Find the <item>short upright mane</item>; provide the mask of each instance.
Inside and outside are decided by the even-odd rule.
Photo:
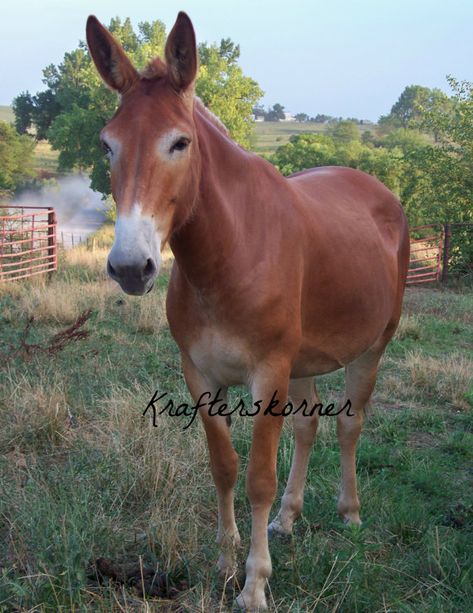
[[[164,78],[167,76],[168,72],[165,62],[160,58],[156,57],[148,63],[145,69],[140,72],[140,76],[144,79],[149,80],[154,80]],[[208,119],[223,133],[229,137],[229,133],[226,127],[223,123],[213,112],[209,110],[198,96],[195,96],[194,101],[199,111]]]

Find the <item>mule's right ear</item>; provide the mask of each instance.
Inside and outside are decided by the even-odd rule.
[[[139,77],[138,73],[131,63],[121,46],[104,26],[103,26],[94,15],[90,15],[87,21],[86,32],[87,41],[90,53],[97,69],[103,80],[110,88],[115,90],[122,94],[130,88],[133,83],[137,81]]]

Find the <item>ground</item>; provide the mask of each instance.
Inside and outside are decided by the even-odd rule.
[[[231,611],[234,595],[233,588],[224,586],[216,571],[216,504],[202,428],[198,421],[183,431],[188,419],[159,415],[156,428],[142,413],[155,390],[168,391],[176,402],[190,401],[181,372],[178,350],[170,335],[163,309],[171,259],[169,254],[156,290],[144,298],[124,296],[103,272],[107,249],[88,250],[83,247],[61,254],[59,272],[48,282],[11,283],[0,288],[0,491],[0,611],[164,611],[166,601],[142,595],[138,586],[96,580],[95,561],[104,557],[117,562],[140,562],[146,569],[156,565],[176,588],[170,611]],[[292,540],[271,542],[274,570],[269,598],[273,612],[467,612],[473,609],[473,390],[471,386],[473,335],[473,289],[460,285],[447,289],[440,287],[408,288],[401,325],[386,354],[357,454],[363,528],[346,528],[336,514],[336,499],[340,477],[334,419],[326,416],[311,459],[304,510]],[[235,418],[231,429],[242,464],[236,495],[236,514],[243,542],[240,569],[248,548],[250,524],[243,475],[248,460],[251,418]],[[84,326],[89,334],[55,353],[51,337],[72,324],[87,308],[92,311]],[[279,498],[288,475],[293,445],[289,420],[284,429],[278,458]],[[343,372],[319,378],[320,394],[324,403],[341,398]],[[29,337],[23,335],[28,317],[34,316]],[[102,230],[101,243],[111,240],[111,229]],[[234,390],[232,398],[248,398],[244,390]]]

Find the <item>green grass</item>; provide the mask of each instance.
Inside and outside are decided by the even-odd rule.
[[[251,141],[251,149],[257,153],[263,153],[267,154],[272,153],[280,146],[287,143],[292,135],[302,133],[323,133],[327,128],[327,124],[321,124],[313,122],[306,122],[302,123],[296,122],[255,122],[253,135]],[[361,133],[369,129],[374,130],[376,126],[364,125],[360,125],[359,128]]]
[[[13,123],[14,121],[14,116],[12,108],[9,106],[0,106],[0,121],[4,121],[9,123]]]
[[[0,350],[9,354],[8,342],[18,347],[27,316],[36,316],[30,342],[45,344],[52,334],[68,326],[83,309],[92,308],[88,338],[69,345],[55,356],[36,353],[3,361],[0,376],[0,532],[0,610],[97,611],[166,610],[159,600],[144,600],[131,590],[105,583],[101,585],[91,576],[91,562],[102,555],[121,560],[142,559],[169,573],[173,582],[185,576],[190,588],[180,596],[182,611],[231,611],[234,593],[224,588],[215,571],[216,504],[201,425],[182,431],[182,421],[161,415],[156,429],[141,414],[155,389],[169,391],[177,401],[190,400],[181,372],[179,354],[165,321],[164,303],[170,264],[168,259],[157,289],[143,299],[121,294],[104,276],[105,249],[91,252],[80,248],[61,256],[60,270],[48,285],[43,282],[7,285],[0,292]],[[409,288],[402,324],[386,355],[358,451],[358,468],[363,528],[347,529],[337,517],[335,501],[340,479],[339,457],[333,421],[327,417],[312,454],[303,517],[297,522],[293,540],[271,542],[274,569],[269,600],[274,611],[450,613],[469,612],[473,606],[473,392],[471,388],[473,333],[473,290],[466,288],[462,291]],[[241,475],[236,492],[237,521],[243,538],[242,567],[249,540],[250,523],[243,474],[248,459],[251,419],[236,418],[232,426],[235,445],[242,458]],[[283,429],[278,466],[280,496],[289,472],[293,442],[288,422]],[[342,372],[319,378],[319,389],[323,402],[340,396],[343,386]]]

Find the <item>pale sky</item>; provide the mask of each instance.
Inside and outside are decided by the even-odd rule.
[[[0,83],[0,104],[10,104],[14,96],[25,90],[35,93],[43,88],[41,71],[47,64],[61,62],[64,52],[76,48],[79,40],[85,38],[85,21],[92,12],[106,25],[113,16],[130,17],[135,27],[139,21],[161,19],[169,31],[179,10],[185,10],[193,21],[198,41],[219,42],[221,38],[229,37],[241,46],[241,64],[246,74],[254,78],[265,92],[264,104],[282,103],[290,112],[324,113],[336,116],[349,116],[374,120],[388,112],[406,85],[416,84],[448,90],[445,77],[449,73],[459,79],[473,80],[473,0],[298,0],[282,2],[263,0],[186,0],[162,2],[146,0],[4,0],[0,14],[0,55],[3,59]]]

